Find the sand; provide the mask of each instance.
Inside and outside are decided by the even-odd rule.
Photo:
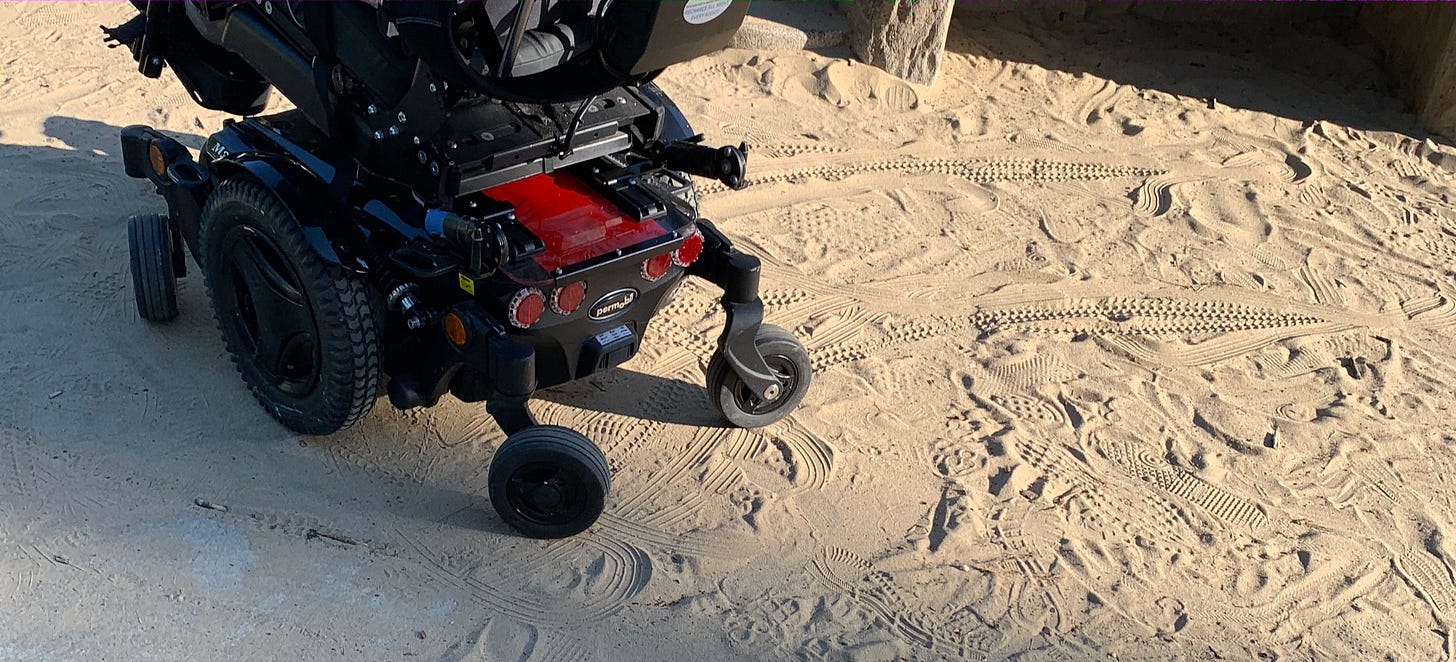
[[[703,186],[704,213],[764,260],[768,319],[802,335],[818,368],[813,392],[789,420],[757,432],[720,427],[700,385],[720,321],[709,288],[693,285],[653,325],[645,352],[622,369],[543,394],[534,409],[543,421],[576,427],[603,446],[615,475],[607,514],[588,534],[555,543],[526,540],[507,532],[484,499],[486,466],[503,437],[480,407],[453,403],[401,414],[382,402],[359,427],[327,439],[291,436],[256,407],[225,357],[198,277],[183,280],[179,321],[155,328],[136,319],[127,269],[125,218],[163,208],[146,184],[125,177],[117,157],[119,126],[150,122],[197,146],[224,118],[196,107],[172,78],[142,79],[122,52],[105,50],[95,26],[125,17],[125,5],[0,3],[0,373],[8,387],[0,420],[0,659],[990,659],[1233,658],[1451,659],[1456,590],[1452,572],[1456,295],[1456,149],[1426,137],[1386,94],[1370,49],[1315,23],[1293,36],[1052,12],[958,16],[940,85],[915,89],[857,63],[810,53],[727,52],[670,70],[662,83],[712,141],[750,141],[753,186],[739,193]]]

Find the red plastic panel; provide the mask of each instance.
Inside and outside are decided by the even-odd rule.
[[[548,271],[570,266],[665,235],[667,231],[654,221],[639,222],[624,214],[603,196],[570,174],[558,171],[534,176],[485,190],[485,196],[514,205],[518,221],[543,241],[546,250],[534,257],[539,266]]]

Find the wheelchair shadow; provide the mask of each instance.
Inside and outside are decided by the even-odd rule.
[[[0,374],[16,387],[0,404],[0,424],[30,431],[46,443],[46,457],[64,450],[88,457],[111,458],[152,483],[190,491],[185,498],[229,498],[268,503],[263,495],[293,493],[301,503],[355,503],[363,513],[340,513],[319,505],[316,510],[346,519],[372,514],[516,537],[489,507],[485,494],[467,483],[457,490],[415,470],[418,454],[436,465],[443,460],[419,440],[433,432],[415,425],[416,416],[394,412],[384,400],[361,426],[329,438],[300,437],[280,427],[257,406],[225,353],[196,263],[189,260],[187,275],[179,280],[179,318],[164,324],[147,324],[137,317],[128,262],[127,217],[166,210],[149,182],[127,178],[121,163],[118,125],[54,115],[42,123],[47,145],[0,144]],[[385,460],[361,462],[346,448],[368,436]],[[163,131],[194,150],[204,143],[203,135]],[[489,445],[461,459],[484,466],[489,462]],[[360,481],[361,471],[374,479]]]
[[[586,379],[536,392],[536,399],[589,411],[630,417],[670,424],[700,427],[727,427],[726,423],[711,404],[704,384],[653,375],[627,368],[618,368]]]

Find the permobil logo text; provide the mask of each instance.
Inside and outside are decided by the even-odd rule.
[[[637,289],[626,288],[608,293],[598,300],[591,308],[589,316],[592,320],[599,321],[610,319],[626,311],[635,301],[638,295]]]

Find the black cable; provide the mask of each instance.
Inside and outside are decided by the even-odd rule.
[[[573,145],[576,134],[587,110],[589,106],[596,102],[597,95],[592,95],[584,100],[579,106],[572,119],[564,139],[564,143],[558,152],[558,158],[564,158],[570,155],[573,151]]]

